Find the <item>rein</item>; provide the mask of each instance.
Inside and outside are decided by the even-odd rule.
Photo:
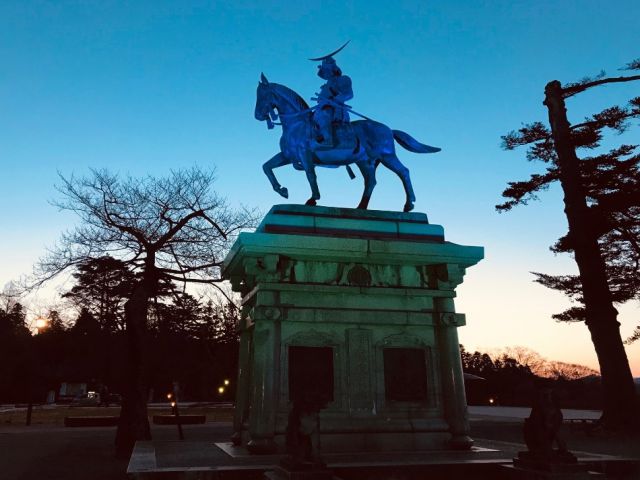
[[[272,129],[276,126],[283,126],[282,122],[275,122],[279,118],[294,118],[303,114],[309,113],[314,111],[317,107],[317,105],[312,107],[296,112],[288,114],[279,114],[274,111],[274,109],[270,109],[269,116],[266,120],[268,129]]]
[[[317,103],[317,105],[300,110],[292,113],[278,114],[274,105],[269,111],[266,120],[268,129],[273,129],[275,125],[283,126],[283,122],[275,122],[279,117],[282,119],[294,118],[306,114],[311,113],[321,105]],[[279,99],[284,100],[291,104],[291,100],[270,87],[271,94],[275,97],[277,96]],[[330,100],[329,102],[339,106],[343,106],[349,109],[353,113],[370,121],[370,119],[361,114],[352,111],[350,106],[340,105]],[[355,175],[350,165],[345,165],[349,177],[353,180]],[[307,124],[307,129],[311,128],[311,126]],[[295,162],[291,162],[295,165]],[[309,132],[307,132],[308,136]]]
[[[275,122],[279,118],[294,118],[298,116],[312,112],[319,107],[316,105],[293,113],[283,114],[279,114],[275,112],[273,107],[269,112],[269,116],[266,120],[268,129],[272,129],[276,126],[283,126],[282,122]],[[285,100],[289,101],[272,88],[270,88],[273,95]]]
[[[275,122],[279,118],[294,118],[301,115],[312,112],[320,106],[316,105],[293,113],[285,114],[279,114],[275,112],[273,107],[269,112],[269,118],[266,119],[268,129],[273,129],[275,125],[282,126],[282,122]],[[325,102],[332,104],[336,107],[342,108],[346,108],[350,113],[369,121],[375,121],[370,118],[360,113],[355,111],[348,105],[344,104],[340,104],[330,99],[324,99]],[[273,95],[285,100],[289,101],[289,99],[285,98],[272,88],[270,89]],[[318,100],[315,97],[311,100]]]

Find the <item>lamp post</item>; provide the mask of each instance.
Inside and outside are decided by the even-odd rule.
[[[178,398],[179,386],[178,382],[173,382],[173,391],[167,394],[167,398],[171,403],[172,414],[175,416],[176,423],[180,440],[184,440],[184,436],[182,428],[178,404]]]

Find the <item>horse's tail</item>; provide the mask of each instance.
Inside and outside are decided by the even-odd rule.
[[[435,153],[441,151],[441,148],[435,147],[420,143],[408,134],[402,131],[398,130],[392,130],[393,136],[394,138],[402,147],[411,152],[418,153]]]

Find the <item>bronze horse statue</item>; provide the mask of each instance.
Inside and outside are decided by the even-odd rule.
[[[314,141],[313,109],[294,91],[283,85],[269,82],[263,74],[257,88],[257,97],[255,111],[255,118],[260,121],[267,121],[268,127],[273,129],[273,120],[280,119],[282,127],[282,135],[280,139],[280,152],[263,165],[263,170],[269,179],[274,190],[282,196],[288,199],[288,190],[280,185],[273,172],[275,168],[291,164],[298,170],[304,170],[311,188],[311,196],[305,205],[315,205],[320,196],[315,171],[316,166],[335,168],[346,165],[351,176],[350,164],[356,163],[364,178],[364,189],[362,198],[357,208],[366,209],[376,183],[375,171],[380,162],[399,176],[403,184],[406,196],[404,211],[408,212],[414,208],[415,196],[412,186],[409,171],[396,156],[394,139],[404,148],[415,153],[435,153],[441,149],[420,143],[406,133],[399,130],[393,130],[381,123],[369,119],[355,121],[340,127],[341,131],[336,135],[341,141],[332,149],[318,148]]]

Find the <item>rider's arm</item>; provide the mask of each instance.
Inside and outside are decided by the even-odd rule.
[[[335,88],[331,88],[334,93],[334,99],[340,103],[344,103],[349,100],[353,98],[352,83],[350,77],[343,75],[336,79]]]

